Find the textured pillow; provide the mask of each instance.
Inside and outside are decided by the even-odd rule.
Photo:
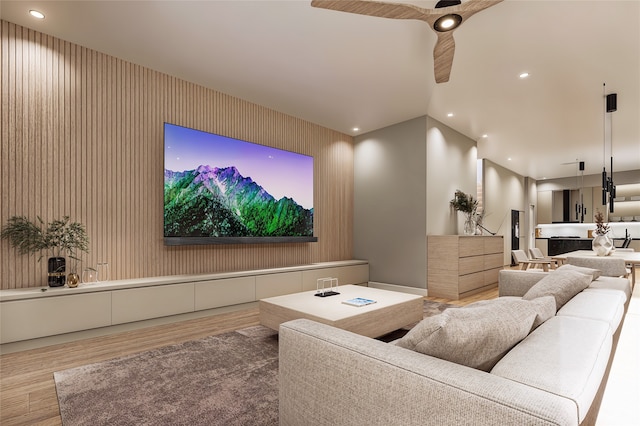
[[[592,276],[588,275],[572,270],[566,270],[564,271],[556,270],[540,280],[523,296],[523,300],[531,300],[545,296],[554,296],[556,304],[556,312],[566,303],[577,294],[587,288],[591,282]]]
[[[459,309],[448,309],[441,314],[424,319],[395,344],[399,346],[459,364],[482,370],[488,371],[514,346],[529,334],[537,314],[532,303],[516,298],[499,298],[493,300],[478,302]]]
[[[476,302],[466,306],[476,307],[484,304],[501,303],[514,303],[514,306],[524,306],[523,309],[533,309],[536,314],[530,333],[532,331],[552,317],[556,315],[556,307],[555,298],[552,296],[544,296],[529,300],[525,300],[521,297],[507,296],[496,299]],[[508,302],[509,299],[521,303],[519,304],[512,302]]]
[[[596,280],[602,275],[602,271],[596,269],[569,264],[565,264],[557,268],[556,272],[561,271],[573,270],[578,272],[592,276],[592,280]]]
[[[554,296],[542,296],[529,301],[534,307],[537,314],[532,327],[532,331],[540,325],[549,319],[556,315],[556,302]]]

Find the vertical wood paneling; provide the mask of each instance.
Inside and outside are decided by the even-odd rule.
[[[90,237],[90,252],[83,255],[78,270],[104,260],[110,262],[112,279],[239,270],[275,267],[352,258],[353,174],[353,142],[351,137],[313,124],[44,34],[1,21],[1,135],[0,155],[1,188],[0,220],[3,225],[13,215],[39,216],[47,222],[65,215],[85,224]],[[163,246],[163,125],[164,121],[314,156],[314,198],[316,243],[231,245],[167,247]],[[38,264],[36,256],[19,256],[6,241],[0,241],[0,289],[46,286],[46,257]]]

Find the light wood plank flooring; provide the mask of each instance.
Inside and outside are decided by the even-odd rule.
[[[8,354],[0,355],[0,422],[3,426],[18,425],[61,425],[61,421],[53,376],[54,372],[165,346],[227,332],[259,324],[259,313],[257,307],[240,311],[126,332]],[[427,297],[427,299],[445,303],[450,303],[462,306],[476,301],[497,298],[499,289],[495,288],[461,300],[453,301],[440,298]]]

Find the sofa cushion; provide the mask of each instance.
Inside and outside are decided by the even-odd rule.
[[[538,314],[534,304],[517,298],[500,298],[492,300],[479,302],[458,309],[448,309],[441,314],[424,319],[413,328],[402,338],[395,343],[399,346],[459,364],[486,371],[490,370],[500,358],[529,333]]]
[[[554,296],[556,303],[556,310],[560,309],[567,302],[578,293],[588,287],[592,280],[591,275],[587,275],[571,270],[555,271],[549,274],[536,283],[523,297],[524,300],[530,300],[544,296]]]
[[[602,275],[602,271],[598,269],[591,268],[569,264],[564,264],[556,269],[556,271],[562,271],[573,270],[585,274],[592,276],[592,280],[596,280]]]
[[[612,347],[612,335],[608,324],[602,321],[566,316],[555,316],[543,324],[515,347],[496,364],[491,373],[573,400],[576,404],[579,422],[583,420],[593,401],[604,375]]]
[[[621,321],[624,314],[624,306],[626,298],[623,292],[614,290],[603,291],[587,291],[585,290],[574,297],[561,308],[557,313],[558,316],[570,316],[582,318],[586,318],[603,321],[609,324],[612,334],[616,331]]]
[[[599,291],[610,291],[608,290],[622,291],[625,295],[625,302],[630,299],[631,295],[631,281],[627,278],[602,276],[596,280],[592,281],[588,288],[585,290],[592,291],[590,290]]]

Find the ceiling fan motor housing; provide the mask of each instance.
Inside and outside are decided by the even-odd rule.
[[[459,0],[441,0],[436,3],[435,8],[441,8],[459,5],[461,4],[461,1]]]

